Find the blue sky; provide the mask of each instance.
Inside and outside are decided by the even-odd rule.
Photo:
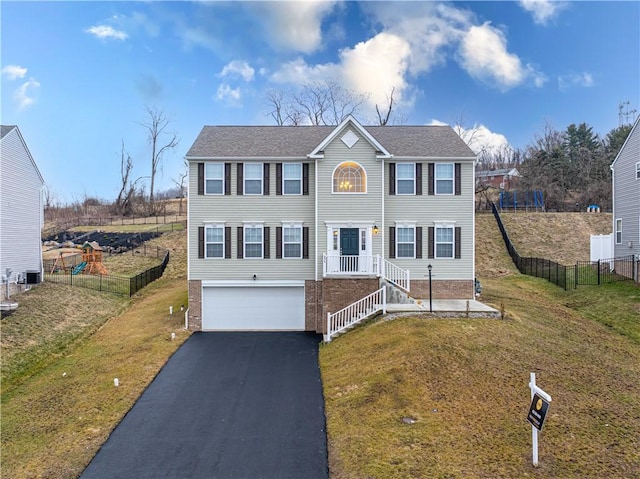
[[[618,104],[628,100],[630,109],[640,110],[640,2],[555,2],[527,0],[520,2],[356,2],[313,1],[295,2],[16,2],[0,1],[2,90],[1,123],[18,125],[47,183],[60,202],[80,200],[86,195],[113,201],[120,186],[120,152],[122,140],[134,163],[134,178],[150,174],[149,150],[141,123],[145,118],[145,105],[163,109],[181,141],[177,149],[166,155],[158,182],[160,190],[170,188],[182,169],[183,157],[204,124],[274,124],[268,113],[265,93],[271,89],[293,91],[305,82],[331,79],[370,98],[357,119],[366,124],[374,120],[374,104],[382,104],[393,87],[406,124],[461,123],[467,128],[480,127],[482,140],[489,147],[506,143],[523,148],[548,124],[563,131],[570,123],[588,122],[602,136],[618,125]]]

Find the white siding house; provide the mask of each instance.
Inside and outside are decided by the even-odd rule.
[[[186,155],[189,165],[188,241],[189,327],[195,330],[303,330],[324,333],[327,312],[334,312],[379,289],[382,281],[393,280],[391,271],[410,279],[403,287],[414,298],[427,298],[431,290],[436,299],[474,299],[474,154],[449,126],[364,126],[350,116],[338,126],[205,126]],[[429,264],[432,268],[433,284],[429,284]]]
[[[13,291],[18,288],[18,283],[39,282],[42,277],[41,231],[43,224],[43,193],[44,181],[17,126],[1,126],[0,148],[0,272],[2,283],[0,297],[5,298],[7,281]]]
[[[622,257],[632,255],[640,256],[640,116],[632,128],[626,140],[611,166],[612,171],[613,213],[613,226],[614,248],[615,257]]]

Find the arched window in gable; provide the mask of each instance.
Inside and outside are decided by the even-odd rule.
[[[337,166],[333,174],[333,193],[366,193],[367,189],[367,183],[366,172],[362,166],[355,162],[347,161],[349,162],[344,162]]]

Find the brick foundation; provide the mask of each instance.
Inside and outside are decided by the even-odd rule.
[[[474,282],[471,280],[435,280],[432,285],[433,299],[474,299]],[[429,298],[429,280],[411,280],[411,287],[410,296],[414,298],[426,299]]]
[[[188,283],[188,296],[189,304],[188,327],[190,331],[202,331],[202,284],[201,280],[190,280]]]

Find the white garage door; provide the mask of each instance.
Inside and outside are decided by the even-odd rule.
[[[305,330],[305,304],[304,287],[280,286],[243,287],[245,286],[223,287],[203,287],[202,320],[202,330],[209,330]]]

